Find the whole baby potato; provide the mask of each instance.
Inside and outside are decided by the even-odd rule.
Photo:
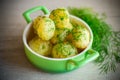
[[[71,30],[65,29],[56,28],[54,35],[51,39],[51,41],[54,45],[55,44],[59,42],[64,42],[66,37],[67,36],[70,31],[71,33]],[[73,27],[71,23],[69,23],[69,26]]]
[[[36,36],[37,37],[35,37],[31,40],[29,41],[29,45],[32,50],[41,55],[45,56],[49,56],[51,53],[52,46],[50,42],[49,41],[45,41],[40,38]]]
[[[88,45],[90,41],[90,34],[86,27],[79,25],[78,25],[74,27],[72,31],[72,34],[68,35],[70,36],[68,37],[72,39],[72,43],[75,47],[80,49],[81,50],[85,49]]]
[[[69,16],[69,14],[67,10],[68,9],[62,8],[59,8],[55,9],[51,12],[49,17],[54,21],[57,28],[66,29],[64,28],[72,30],[70,29],[72,29],[72,25],[71,27],[69,23],[70,23]]]
[[[36,18],[33,22],[33,27],[36,34],[43,40],[49,40],[53,37],[55,29],[55,25],[53,21],[49,18],[44,16],[40,16]]]
[[[77,50],[74,46],[69,43],[58,43],[53,47],[52,52],[52,57],[55,58],[65,58],[73,56],[77,54],[78,54],[77,51]]]
[[[54,36],[52,37],[50,41],[52,42],[50,43],[57,44],[55,43],[63,42],[65,39],[68,33],[68,30],[60,29],[56,29],[55,32]]]

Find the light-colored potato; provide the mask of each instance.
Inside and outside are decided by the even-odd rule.
[[[45,41],[41,39],[38,37],[34,37],[30,42],[29,40],[29,45],[32,50],[41,55],[45,56],[49,56],[51,53],[52,46],[50,42],[49,41]]]
[[[72,30],[70,29],[72,29],[72,25],[71,27],[69,23],[70,23],[69,16],[69,14],[67,10],[68,9],[62,8],[58,8],[56,9],[51,12],[49,17],[54,21],[57,28],[66,29],[64,28]]]
[[[73,56],[77,54],[78,54],[77,51],[77,49],[69,43],[59,43],[55,45],[52,50],[52,57],[55,58],[65,58]]]
[[[81,50],[85,49],[88,45],[90,41],[90,34],[88,30],[86,30],[88,29],[80,25],[76,26],[75,26],[72,31],[72,36],[71,33],[69,37],[73,37],[71,38],[72,40],[72,44],[77,48],[81,49]]]
[[[35,33],[37,33],[38,36],[43,40],[49,40],[53,37],[55,29],[55,25],[53,21],[49,18],[44,16],[40,16],[36,18],[33,22],[33,26]]]
[[[55,44],[59,42],[65,42],[66,40],[65,39],[68,34],[70,31],[71,30],[65,29],[56,28],[55,33],[51,40],[52,43]],[[71,26],[73,28],[72,24],[70,22],[69,26]]]
[[[68,30],[62,29],[57,29],[56,28],[55,33],[51,40],[50,41],[54,44],[58,43],[59,42],[63,42],[65,39],[68,33]]]

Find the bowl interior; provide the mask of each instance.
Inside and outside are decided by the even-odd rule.
[[[91,30],[88,24],[79,18],[78,18],[74,16],[70,15],[70,21],[78,24],[79,25],[80,25],[87,28],[90,34],[90,41],[88,46],[86,47],[88,48],[86,48],[81,52],[77,55],[71,57],[65,58],[59,58],[61,59],[55,58],[51,58],[40,55],[35,52],[29,47],[28,43],[35,35],[34,31],[32,30],[34,30],[32,26],[32,22],[27,25],[23,33],[23,42],[26,48],[27,46],[28,50],[29,50],[34,54],[37,56],[47,59],[52,60],[65,60],[74,58],[81,55],[82,54],[84,54],[89,48],[90,50],[93,40],[93,35]],[[47,14],[47,16],[48,16],[48,15]]]

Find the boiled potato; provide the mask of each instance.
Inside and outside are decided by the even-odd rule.
[[[55,58],[65,58],[73,56],[77,54],[77,49],[69,43],[59,43],[55,45],[52,50],[52,57]]]
[[[29,45],[32,50],[41,55],[45,56],[49,56],[51,53],[52,46],[50,42],[49,41],[45,41],[41,39],[38,37],[34,37],[30,42],[29,40]]]
[[[43,40],[49,40],[53,37],[55,29],[55,25],[53,21],[49,18],[44,16],[40,16],[36,18],[33,22],[33,27],[36,34]]]
[[[54,21],[57,28],[66,29],[64,28],[72,30],[70,29],[72,29],[72,25],[71,27],[69,23],[70,23],[69,16],[69,14],[67,10],[64,8],[58,8],[56,9],[51,12],[49,17]]]
[[[59,42],[61,42],[65,41],[65,39],[68,34],[71,30],[65,29],[56,28],[55,33],[51,40],[52,43],[55,44]],[[71,23],[68,25],[73,27]]]
[[[88,30],[86,30],[88,29],[80,25],[78,25],[74,27],[72,31],[72,34],[68,35],[70,36],[68,37],[72,39],[72,43],[75,47],[80,49],[81,50],[85,49],[88,45],[90,41],[90,34]]]
[[[61,29],[57,29],[56,28],[55,33],[51,40],[52,43],[55,44],[59,42],[63,42],[65,39],[68,33],[68,30]]]

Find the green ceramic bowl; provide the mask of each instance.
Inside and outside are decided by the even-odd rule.
[[[31,34],[32,28],[31,30],[32,26],[31,28],[32,23],[32,19],[30,18],[30,14],[36,11],[41,10],[45,13],[46,16],[49,16],[49,12],[47,8],[43,6],[37,6],[39,7],[35,7],[24,12],[23,15],[26,20],[28,24],[25,28],[23,34],[23,39],[24,47],[26,55],[32,64],[33,64],[37,67],[43,70],[50,72],[65,72],[73,70],[82,66],[96,59],[99,55],[99,53],[91,48],[93,40],[93,34],[88,24],[87,24],[82,20],[81,19],[74,16],[70,15],[70,19],[72,22],[72,20],[76,21],[81,24],[81,23],[84,24],[89,31],[90,33],[90,42],[86,49],[85,48],[82,52],[75,56],[67,58],[59,59],[53,58],[49,58],[38,54],[31,49],[28,44],[28,40],[33,36],[35,35],[33,34]]]

